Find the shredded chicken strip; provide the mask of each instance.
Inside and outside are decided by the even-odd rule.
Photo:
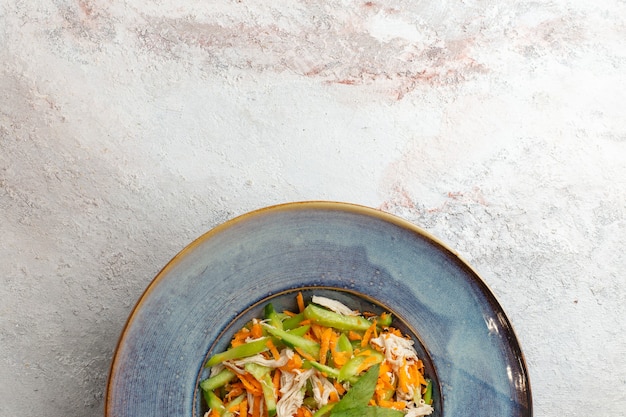
[[[381,348],[385,354],[385,358],[391,365],[395,373],[402,366],[404,359],[406,362],[417,361],[418,359],[417,354],[413,347],[413,341],[390,333],[382,333],[379,337],[370,339],[370,343]]]
[[[360,314],[356,311],[352,310],[348,307],[342,303],[336,300],[324,297],[318,296],[312,296],[312,303],[318,304],[327,308],[337,313],[349,316],[356,316]]]
[[[278,360],[274,359],[267,359],[261,354],[259,354],[241,359],[235,360],[226,361],[226,363],[234,365],[240,368],[247,363],[253,363],[273,368],[277,368],[283,366],[293,357],[294,353],[291,349],[283,349],[280,353],[280,357]]]
[[[302,372],[292,372],[286,371],[281,373],[280,381],[281,383],[281,388],[280,390],[281,396],[276,406],[277,417],[290,417],[295,414],[298,408],[302,405],[305,393],[303,389],[307,381],[314,372],[314,369],[309,369]]]

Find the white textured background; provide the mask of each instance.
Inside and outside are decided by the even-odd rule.
[[[101,415],[108,369],[120,331],[137,298],[162,266],[189,242],[222,221],[259,207],[295,200],[324,199],[353,202],[379,208],[411,220],[448,243],[475,267],[495,293],[515,327],[529,366],[536,416],[626,416],[626,2],[622,0],[519,1],[507,0],[320,1],[0,0],[0,415],[70,417]]]

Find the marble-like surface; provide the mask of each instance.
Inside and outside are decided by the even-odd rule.
[[[415,222],[456,249],[484,278],[510,317],[528,361],[537,417],[623,415],[626,408],[626,256],[626,4],[625,0],[485,1],[202,1],[4,0],[0,4],[0,416],[78,417],[102,414],[107,373],[119,333],[138,296],[163,265],[194,238],[223,221],[253,209],[287,201],[318,199],[347,201],[379,208]]]

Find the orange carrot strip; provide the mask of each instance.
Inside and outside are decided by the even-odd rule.
[[[286,310],[284,310],[283,313],[284,314],[290,317],[294,317],[296,314],[296,313]]]
[[[337,333],[333,331],[329,343],[329,348],[333,361],[334,367],[339,368],[345,364],[349,358],[349,352],[343,352],[337,350],[337,342],[339,337]]]
[[[346,364],[350,358],[350,353],[346,351],[344,352],[333,351],[332,353],[333,357],[333,360],[336,367],[340,367]]]
[[[378,405],[386,408],[390,408],[398,410],[402,410],[405,409],[406,405],[405,403],[401,401],[381,400],[379,402],[378,400]]]
[[[279,360],[280,358],[280,354],[276,347],[273,343],[271,339],[268,339],[266,344],[270,351],[272,355],[275,360]]]
[[[331,391],[329,395],[329,402],[337,402],[339,401],[339,397],[337,392],[335,391]]]
[[[254,320],[251,329],[251,337],[255,339],[257,339],[263,336],[262,327],[260,321],[256,320]]]
[[[300,313],[304,311],[304,309],[305,309],[303,296],[301,292],[298,292],[296,299],[297,301],[298,308]]]
[[[305,406],[300,406],[297,410],[295,416],[298,417],[312,417],[312,414],[310,410]]]
[[[326,328],[322,326],[316,324],[312,324],[310,328],[311,332],[314,336],[315,341],[317,342],[321,341],[322,337],[322,333],[324,332]]]
[[[244,398],[242,402],[239,405],[239,416],[242,417],[247,417],[248,413],[248,406],[247,399]]]
[[[348,339],[352,341],[361,340],[362,336],[358,333],[354,331],[350,330],[348,334]]]
[[[402,391],[407,392],[409,391],[410,379],[409,381],[410,376],[407,369],[405,360],[404,359],[402,365],[398,371],[398,386]]]
[[[279,397],[280,394],[280,381],[281,373],[280,369],[275,369],[272,381],[275,392]]]
[[[254,395],[253,398],[253,404],[252,417],[260,417],[261,415],[260,409],[261,407],[261,396],[259,395]]]
[[[332,331],[331,336],[329,340],[329,349],[332,350],[336,350],[337,346],[337,341],[338,343],[339,336],[336,332]]]
[[[302,360],[300,356],[296,353],[294,353],[293,357],[283,366],[279,368],[280,370],[285,371],[291,371],[295,369],[300,369],[302,366]]]
[[[427,385],[427,383],[422,374],[418,368],[418,364],[414,362],[415,363],[411,363],[408,367],[408,371],[412,382],[416,387],[420,385]]]
[[[234,404],[232,405],[225,410],[232,413],[239,410],[239,404]]]
[[[379,375],[376,386],[376,391],[378,398],[382,398],[385,394],[385,392],[391,390],[395,390],[391,380],[391,375],[392,369],[390,365],[387,361],[383,361],[380,366]]]
[[[231,344],[232,347],[235,347],[245,343],[246,339],[250,336],[250,332],[249,329],[245,328],[240,329],[233,337]]]
[[[346,391],[346,390],[342,384],[335,380],[333,383],[333,384],[339,395],[343,395]]]
[[[368,356],[358,367],[357,369],[357,373],[360,373],[374,364],[377,363],[378,359],[376,357],[372,356]]]
[[[295,348],[296,352],[306,359],[312,361],[316,361],[317,359],[305,352],[301,349],[299,348]]]
[[[366,347],[369,343],[369,341],[373,334],[375,333],[376,329],[376,321],[374,321],[370,327],[366,330],[361,341],[361,347]]]
[[[262,395],[262,388],[260,384],[252,375],[247,373],[243,374],[237,374],[237,376],[240,380],[247,391],[253,395]]]
[[[322,365],[326,365],[326,359],[328,351],[330,346],[330,342],[333,332],[332,328],[329,327],[324,330],[321,335],[320,346],[319,360]]]
[[[399,329],[395,328],[388,328],[389,333],[391,333],[399,337],[403,337],[403,336]]]
[[[386,312],[383,312],[380,316],[380,317],[383,322],[387,321],[387,317],[388,318],[390,314]]]
[[[228,392],[225,398],[228,402],[229,401],[236,397],[240,395],[244,392],[244,387],[242,383],[240,382],[237,382],[230,384]]]

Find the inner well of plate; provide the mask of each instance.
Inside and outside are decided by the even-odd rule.
[[[413,339],[415,349],[425,368],[424,372],[426,377],[431,379],[433,383],[433,402],[434,412],[430,416],[437,417],[443,416],[443,405],[439,380],[432,360],[427,350],[419,338],[419,329],[415,329],[408,323],[396,314],[391,307],[382,305],[374,299],[354,291],[339,288],[321,287],[304,287],[287,290],[276,294],[269,295],[243,311],[221,331],[220,335],[210,346],[205,358],[205,363],[211,355],[227,349],[230,341],[236,332],[254,318],[263,317],[263,310],[266,304],[271,302],[277,311],[297,311],[296,295],[301,291],[306,304],[310,301],[313,295],[321,296],[337,300],[354,310],[362,312],[370,312],[378,315],[384,312],[392,313],[393,319],[392,326],[396,328]],[[209,377],[209,369],[203,368],[198,376],[196,386],[196,391],[193,417],[201,417],[208,409],[199,386],[199,382]]]

